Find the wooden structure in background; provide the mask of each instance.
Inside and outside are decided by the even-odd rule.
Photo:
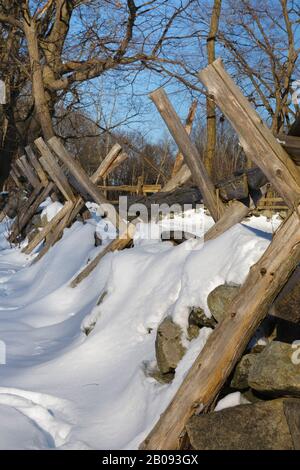
[[[205,346],[196,359],[173,399],[141,446],[142,449],[150,450],[172,450],[180,448],[185,440],[185,426],[189,418],[196,412],[203,412],[212,404],[258,326],[267,313],[270,305],[300,261],[300,222],[299,218],[300,172],[292,160],[262,121],[225,71],[221,61],[217,60],[198,75],[211,95],[238,133],[245,152],[262,170],[290,208],[291,212],[276,233],[269,247],[259,261],[251,268],[247,277],[237,296],[229,307],[227,314],[210,336]]]
[[[266,314],[270,304],[281,289],[300,260],[300,171],[295,163],[297,155],[295,139],[287,139],[281,144],[265,125],[225,71],[221,61],[217,60],[199,74],[200,80],[206,85],[211,96],[238,133],[245,152],[259,167],[279,194],[289,210],[289,214],[275,235],[272,242],[260,260],[251,269],[244,284],[229,309],[228,314],[211,335],[202,352],[198,356],[175,396],[141,447],[145,449],[178,449],[185,434],[184,428],[188,419],[196,411],[201,412],[211,405],[257,327]],[[54,190],[59,192],[65,201],[62,209],[36,236],[24,249],[29,254],[45,237],[49,239],[37,259],[59,238],[64,228],[71,223],[89,198],[107,209],[107,216],[119,231],[119,237],[108,244],[72,281],[72,288],[87,277],[108,252],[125,248],[131,242],[135,229],[134,224],[127,224],[115,218],[116,213],[101,191],[108,188],[99,182],[113,168],[126,157],[119,146],[115,146],[90,179],[79,164],[69,153],[58,138],[52,137],[47,143],[40,139],[34,142],[41,156],[39,158],[31,148],[26,149],[27,156],[22,156],[12,169],[12,178],[21,186],[21,175],[31,184],[32,191],[25,208],[12,226],[11,241],[15,241],[44,199]],[[236,200],[227,207],[218,196],[218,192],[210,179],[186,130],[179,119],[164,91],[160,89],[150,95],[186,160],[169,183],[176,187],[192,175],[216,223],[205,235],[205,242],[215,238],[244,218],[256,206],[261,193],[256,199],[251,196],[248,205]],[[243,175],[238,183],[242,194],[246,194],[248,189]],[[141,178],[135,190],[142,194],[144,185]],[[294,162],[283,148],[293,152]],[[272,201],[283,207],[277,199]],[[231,183],[235,187],[236,181]]]

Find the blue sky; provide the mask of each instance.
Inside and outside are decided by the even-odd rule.
[[[111,127],[121,122],[119,129],[130,130],[137,129],[145,136],[154,141],[169,135],[168,131],[153,103],[148,98],[149,93],[163,84],[179,116],[184,120],[188,112],[189,107],[193,99],[197,99],[199,103],[198,110],[198,115],[205,116],[205,98],[203,94],[187,90],[184,86],[173,79],[169,80],[160,75],[148,70],[143,71],[137,74],[133,72],[127,74],[126,68],[121,72],[109,72],[98,78],[82,86],[83,103],[91,116],[96,119],[100,115],[99,106],[103,109],[102,125],[104,120]],[[200,69],[206,65],[205,38],[196,38],[188,43],[183,39],[177,43],[179,53],[187,58],[195,71]],[[181,29],[176,31],[183,36],[191,32],[183,21]],[[217,56],[225,57],[226,52],[223,47],[217,47]],[[271,5],[275,12],[279,5],[279,0],[274,1],[266,0]],[[199,25],[195,23],[192,27],[204,31],[208,25]],[[179,0],[170,0],[168,6],[179,5]],[[249,79],[239,83],[246,88],[249,88]],[[300,34],[298,29],[295,40],[300,41]],[[227,0],[223,1],[223,12],[226,8]],[[264,111],[260,107],[260,111],[264,116]],[[206,18],[209,22],[209,13]],[[213,3],[209,0],[205,3]],[[202,84],[198,83],[200,89]],[[93,102],[97,102],[97,107]]]

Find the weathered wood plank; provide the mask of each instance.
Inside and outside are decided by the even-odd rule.
[[[11,169],[10,174],[11,177],[15,183],[17,187],[21,189],[22,187],[22,186],[21,182],[20,182],[18,177],[13,169]]]
[[[14,161],[11,165],[11,168],[15,173],[18,178],[20,178],[22,175],[15,164],[15,163]]]
[[[11,229],[11,233],[9,239],[12,242],[14,242],[23,229],[31,219],[37,210],[40,205],[48,196],[54,188],[54,184],[51,182],[41,191],[42,187],[41,183],[35,188],[32,194],[32,198],[29,198],[28,203],[22,211],[21,215],[17,217]]]
[[[136,193],[138,190],[138,186],[136,185],[115,185],[111,186],[109,185],[97,185],[98,188],[102,190],[111,191],[120,191]],[[157,185],[153,184],[154,185],[143,185],[143,193],[153,193],[158,192],[161,190],[161,186],[162,185],[158,184]]]
[[[107,218],[122,232],[126,230],[126,226],[122,220],[118,216],[117,212],[102,194],[100,190],[97,187],[86,174],[83,169],[79,166],[77,162],[69,153],[65,148],[57,137],[52,137],[48,142],[50,146],[55,153],[59,158],[67,167],[70,172],[78,182],[80,186],[85,191],[91,196],[92,200],[101,205],[105,205],[105,209],[107,214]]]
[[[34,142],[40,152],[42,156],[39,160],[42,166],[47,173],[50,179],[54,181],[55,184],[67,201],[68,200],[75,202],[75,196],[71,187],[62,169],[56,161],[53,155],[48,147],[41,137]]]
[[[42,167],[38,159],[30,146],[26,146],[25,149],[27,155],[39,178],[43,185],[44,186],[45,186],[49,183],[47,176]]]
[[[300,200],[300,171],[255,111],[228,74],[226,72],[220,59],[207,67],[198,74],[200,81],[205,85],[217,104],[239,135],[241,144],[247,156],[259,166],[273,186],[285,200],[291,209],[297,207]]]
[[[122,148],[119,144],[115,144],[100,164],[98,168],[93,174],[93,178],[96,182],[97,181],[107,173],[110,167],[115,161],[122,150]]]
[[[31,165],[28,161],[25,155],[22,155],[19,160],[21,161],[25,170],[31,185],[34,187],[40,183],[40,181],[34,170]]]
[[[60,238],[63,233],[64,229],[70,225],[78,214],[82,209],[84,207],[85,203],[84,199],[80,196],[78,196],[73,206],[63,219],[60,221],[58,225],[53,232],[48,238],[47,242],[35,261],[41,258],[56,241]],[[128,158],[127,154],[121,151],[121,147],[117,143],[107,155],[101,163],[98,168],[91,177],[91,181],[96,184],[97,184],[99,180],[107,175],[111,170],[114,165],[116,167],[120,164],[126,159]]]
[[[230,306],[224,319],[211,334],[207,342],[184,379],[175,396],[150,433],[141,446],[142,449],[163,450],[176,449],[180,448],[180,440],[184,433],[184,428],[187,421],[194,413],[203,411],[212,403],[259,325],[267,313],[270,305],[300,261],[300,228],[298,215],[295,210],[284,222],[274,236],[273,240],[263,256],[251,269],[239,293]]]
[[[170,180],[163,186],[162,191],[163,192],[167,192],[172,191],[177,188],[182,186],[187,182],[190,180],[192,175],[190,170],[186,164],[184,163],[176,174],[170,178]]]
[[[122,151],[117,157],[115,160],[109,167],[103,175],[103,178],[106,178],[110,174],[119,166],[125,161],[128,159],[128,155],[126,152]]]
[[[193,123],[196,113],[197,105],[197,101],[193,101],[189,110],[189,111],[185,124],[185,129],[188,135],[190,135],[192,130]],[[182,166],[182,165],[184,161],[184,157],[181,151],[178,151],[176,155],[172,173],[172,177],[176,175]]]
[[[221,201],[218,201],[214,186],[194,145],[191,141],[184,127],[176,113],[163,89],[159,89],[149,95],[156,106],[166,124],[178,147],[181,151],[190,170],[193,175],[193,179],[198,186],[202,194],[205,203],[215,221],[219,219],[222,215],[224,213],[225,207]]]
[[[30,186],[34,188],[35,187],[35,183],[32,181],[30,173],[28,173],[27,169],[21,159],[17,159],[15,163],[18,170],[23,176],[30,185]]]
[[[39,232],[22,251],[23,252],[27,254],[30,254],[34,248],[36,248],[39,244],[56,226],[72,208],[73,206],[73,202],[71,201],[67,201],[58,213],[48,222],[46,226],[42,228]]]

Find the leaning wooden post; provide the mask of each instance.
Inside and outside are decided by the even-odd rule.
[[[284,199],[289,207],[293,210],[297,207],[300,200],[300,170],[285,151],[259,116],[225,70],[221,59],[218,59],[198,74],[201,81],[207,88],[209,92],[213,97],[215,102],[230,122],[239,135],[241,144],[247,156],[258,165],[273,186]]]
[[[188,135],[190,135],[192,130],[192,127],[196,112],[197,106],[197,101],[193,101],[189,110],[189,111],[185,124],[185,129]],[[180,150],[176,155],[173,169],[172,173],[172,177],[176,175],[182,166],[184,160],[184,156]]]
[[[201,192],[205,205],[206,205],[215,221],[217,221],[222,215],[225,209],[224,203],[218,202],[214,186],[207,172],[195,146],[191,141],[188,134],[176,113],[163,89],[159,89],[150,94],[150,97],[156,106],[166,124],[178,147],[181,151],[197,185]]]
[[[262,320],[268,312],[268,307],[285,284],[289,276],[300,261],[300,225],[297,213],[293,212],[280,227],[262,258],[251,268],[247,277],[237,296],[230,306],[224,319],[211,334],[207,342],[195,361],[170,404],[160,417],[156,425],[142,444],[140,448],[150,450],[174,450],[180,448],[180,440],[184,433],[185,426],[189,418],[195,413],[204,410],[212,403]]]
[[[70,225],[82,208],[84,207],[85,203],[84,199],[80,196],[78,196],[75,203],[67,209],[66,207],[66,213],[62,217],[58,216],[58,223],[55,224],[55,227],[51,226],[51,232],[48,236],[45,245],[34,260],[35,262],[42,258],[49,249],[60,237],[62,235],[65,228]],[[91,181],[96,184],[103,176],[108,174],[114,168],[123,162],[123,161],[129,157],[123,152],[121,147],[119,144],[115,144],[96,170],[91,177]],[[27,246],[25,250],[26,253],[30,252],[34,246],[35,238],[31,243],[31,247]],[[52,222],[51,220],[48,225]]]
[[[73,206],[73,205],[72,201],[67,201],[57,214],[47,223],[45,227],[40,230],[38,234],[34,237],[32,241],[28,243],[28,245],[21,251],[27,254],[31,253],[33,249],[37,247],[43,240],[56,226],[69,212]]]
[[[91,182],[96,185],[100,179],[108,175],[112,170],[120,164],[129,157],[123,152],[121,147],[119,144],[115,144],[101,163],[98,168],[93,174],[90,178]],[[77,200],[74,208],[70,214],[67,224],[70,224],[75,218],[85,204],[84,200],[80,195]]]
[[[41,192],[42,185],[36,188],[33,193],[34,197],[31,204],[26,204],[26,209],[24,208],[21,216],[17,218],[13,225],[9,239],[11,242],[15,241],[17,236],[21,233],[21,231],[27,224],[33,216],[40,205],[48,196],[55,187],[51,181]]]
[[[90,179],[78,163],[68,152],[57,137],[52,137],[48,142],[51,148],[62,162],[64,163],[70,172],[79,184],[81,188],[87,192],[91,197],[94,201],[100,205],[104,204],[107,213],[107,217],[118,229],[120,223],[122,226],[121,230],[126,230],[126,226],[120,219],[117,212],[109,203],[104,197],[101,192],[93,182]],[[39,138],[34,142],[38,145]]]

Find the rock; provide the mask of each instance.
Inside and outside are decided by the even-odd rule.
[[[277,341],[271,341],[265,348],[256,358],[250,369],[248,377],[248,382],[250,387],[259,392],[273,396],[293,396],[300,397],[300,365],[298,361],[297,348],[290,344]]]
[[[196,450],[293,450],[300,449],[300,399],[285,398],[251,404],[239,405],[216,412],[194,416],[189,421],[186,427],[187,432],[192,448]]]
[[[174,378],[174,372],[164,373],[164,374],[158,369],[154,369],[153,371],[149,372],[148,376],[151,377],[157,381],[162,384],[171,383]]]
[[[156,341],[155,345],[156,351],[156,357],[158,366],[160,371],[164,374],[172,372],[176,369],[178,363],[181,359],[185,353],[185,349],[182,344],[181,340],[181,336],[182,332],[179,326],[174,323],[171,318],[167,317],[163,321],[159,326],[157,333]]]
[[[216,322],[214,318],[210,318],[205,315],[204,310],[200,307],[192,307],[191,311],[189,315],[189,319],[188,321],[190,326],[194,325],[200,328],[204,327],[208,327],[213,328],[216,326]]]
[[[162,384],[171,383],[174,378],[174,372],[172,372],[164,374],[158,369],[157,364],[154,365],[152,361],[144,361],[142,364],[142,368],[146,377],[149,377],[156,380],[158,382]]]
[[[291,276],[285,286],[275,300],[273,306],[271,310],[271,314],[282,319],[288,321],[295,323],[300,323],[300,267],[298,267]]]
[[[230,304],[233,300],[237,294],[240,286],[236,285],[223,284],[217,287],[212,291],[208,294],[207,303],[211,313],[218,323],[222,321],[227,311]]]
[[[250,389],[244,390],[242,394],[243,398],[247,400],[247,401],[251,403],[255,403],[259,402],[264,401],[262,397],[261,396],[257,396],[253,390],[249,388]]]
[[[94,233],[95,247],[101,246],[102,244],[102,239],[99,233],[96,232]]]
[[[262,352],[265,348],[267,344],[260,344],[258,343],[256,344],[252,347],[250,351],[252,355],[253,354],[257,354]]]
[[[191,324],[193,325],[189,325],[187,331],[188,335],[188,339],[191,340],[192,340],[198,337],[200,330],[200,329],[197,325]]]
[[[237,365],[231,382],[231,387],[236,389],[239,390],[243,390],[249,388],[248,379],[249,372],[256,359],[257,354],[245,354]]]

